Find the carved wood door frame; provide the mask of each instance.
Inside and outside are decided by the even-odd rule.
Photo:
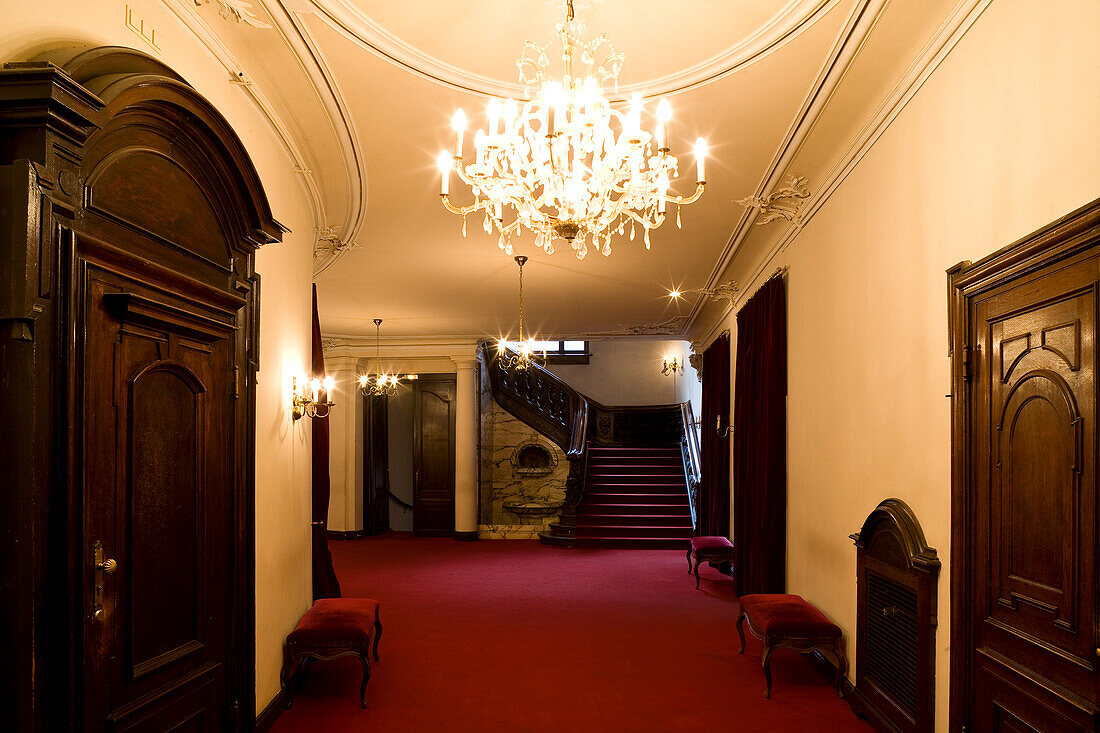
[[[979,324],[975,318],[977,303],[995,297],[1020,283],[1026,284],[1071,271],[1071,267],[1095,258],[1100,244],[1100,199],[1096,200],[975,263],[963,262],[948,270],[948,323],[952,378],[952,448],[951,469],[952,499],[951,614],[950,730],[978,732],[972,721],[983,712],[971,709],[975,693],[971,687],[976,668],[975,603],[983,569],[975,567],[976,557],[988,557],[988,551],[976,549],[975,543],[983,539],[974,531],[974,503],[977,499],[976,471],[988,469],[976,453],[975,401],[984,399],[976,388],[979,368],[989,369],[993,354],[979,354],[980,344],[974,330]],[[1076,700],[1074,711],[1087,718],[1084,708],[1095,707],[1096,681],[1092,681],[1092,701],[1067,690],[1063,700]],[[1090,730],[1089,724],[1052,714],[1049,721],[1062,720],[1068,730]],[[1028,680],[1029,667],[1020,667],[1020,681]],[[1049,304],[1038,294],[1034,309]],[[1093,271],[1091,292],[1095,294],[1098,275]],[[1085,588],[1097,595],[1096,582]],[[1087,605],[1091,608],[1099,599],[1091,598]],[[1006,346],[1011,342],[1006,335],[1002,341]],[[1090,537],[1097,530],[1086,527]],[[1083,448],[1095,451],[1094,444]],[[1014,719],[1007,718],[1010,727]]]

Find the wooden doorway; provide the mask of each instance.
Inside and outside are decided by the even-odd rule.
[[[1096,731],[1100,717],[1100,644],[1098,640],[1098,538],[1096,394],[1096,327],[1100,273],[1100,204],[1099,200],[975,264],[964,263],[949,272],[953,383],[953,517],[951,729],[972,731]]]
[[[454,494],[455,434],[456,416],[455,405],[457,392],[455,375],[427,375],[414,382],[415,403],[413,447],[414,473],[414,490],[413,531],[416,536],[452,536],[454,528]]]
[[[390,502],[389,433],[388,429],[389,417],[389,398],[384,396],[365,397],[364,412],[364,526],[364,534],[369,535],[376,535],[390,530],[389,513]]]
[[[258,277],[254,268],[256,247],[278,241],[284,229],[273,219],[255,169],[226,120],[192,88],[155,58],[123,47],[102,47],[81,52],[61,68],[43,63],[18,64],[0,71],[8,107],[19,115],[0,115],[0,198],[14,203],[0,237],[0,260],[10,267],[0,279],[0,300],[31,316],[20,341],[0,339],[0,432],[19,499],[34,511],[10,511],[8,500],[0,500],[0,536],[8,538],[19,579],[0,642],[11,661],[0,700],[12,730],[211,731],[251,729],[255,705],[254,554],[255,378],[258,367]]]

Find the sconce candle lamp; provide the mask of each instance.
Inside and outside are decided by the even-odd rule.
[[[314,378],[307,383],[305,377],[294,377],[292,383],[293,399],[293,419],[297,420],[305,416],[313,418],[325,418],[329,416],[331,408],[335,403],[329,398],[334,387],[334,379],[330,376],[326,376],[323,381],[319,378]]]
[[[683,365],[676,356],[668,354],[663,355],[663,363],[662,374],[666,376],[670,375],[681,374],[683,373]]]

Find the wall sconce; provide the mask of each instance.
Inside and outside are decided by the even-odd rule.
[[[327,418],[334,403],[329,397],[334,387],[334,379],[330,376],[326,376],[323,381],[319,378],[314,378],[307,384],[305,377],[294,377],[292,381],[293,419],[297,420],[305,416],[313,418]],[[324,401],[320,400],[323,391]]]
[[[668,354],[663,355],[663,363],[662,374],[666,376],[670,375],[681,374],[683,373],[683,365],[676,356]]]

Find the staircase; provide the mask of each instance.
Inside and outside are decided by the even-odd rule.
[[[679,447],[607,447],[589,446],[584,498],[577,509],[574,545],[584,547],[647,548],[685,549],[693,531],[682,455]]]

